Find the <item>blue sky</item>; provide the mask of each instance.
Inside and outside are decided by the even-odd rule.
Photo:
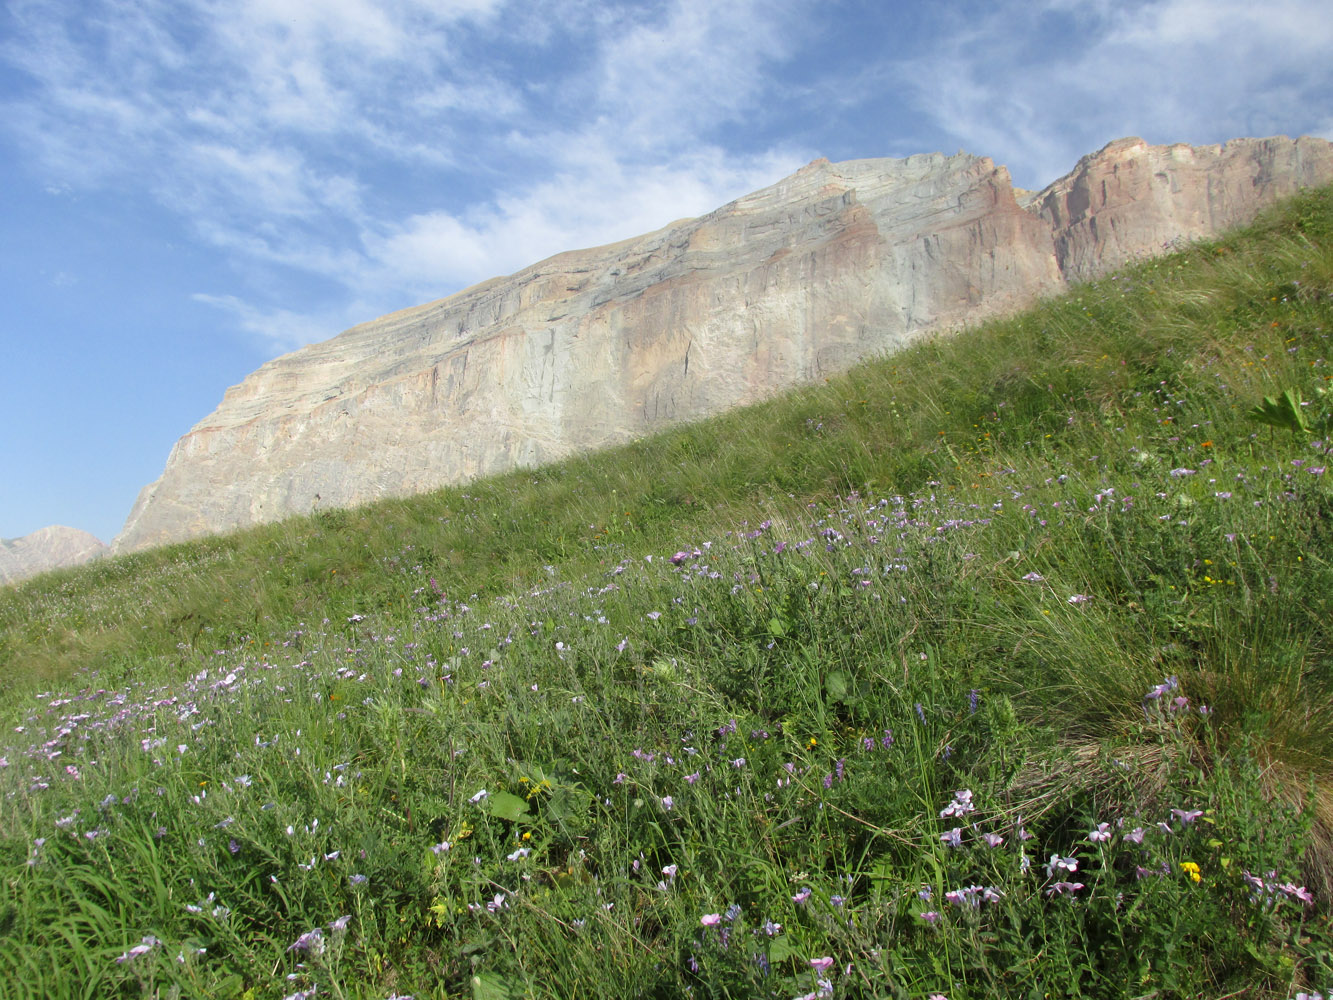
[[[1333,135],[1333,23],[1325,0],[1088,0],[893,3],[889,0],[644,0],[6,0],[0,15],[0,538],[60,522],[111,540],[141,487],[159,476],[172,443],[218,404],[225,389],[270,358],[392,310],[430,300],[562,250],[618,240],[717,207],[822,155],[834,160],[966,149],[1008,165],[1018,185],[1039,188],[1112,139],[1135,134],[1154,142],[1212,143],[1244,135]]]

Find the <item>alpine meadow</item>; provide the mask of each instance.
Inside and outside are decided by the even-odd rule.
[[[1250,227],[1137,264],[1008,318],[931,338],[813,386],[611,450],[438,491],[97,561],[0,589],[0,996],[19,998],[591,998],[1309,998],[1333,991],[1333,187],[1286,200]]]

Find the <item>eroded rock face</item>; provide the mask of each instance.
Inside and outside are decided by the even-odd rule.
[[[1074,170],[1029,200],[1027,207],[1050,225],[1059,267],[1068,280],[1088,280],[1143,254],[1161,252],[1180,242],[1204,238],[1253,219],[1260,209],[1303,188],[1333,181],[1333,153],[1327,140],[1305,137],[1293,141],[1280,137],[1197,147],[1187,145],[1153,146],[1134,138],[1119,140],[1082,159]]]
[[[109,548],[94,536],[81,530],[62,526],[49,526],[16,539],[0,539],[0,585],[14,583],[46,571],[82,564],[105,553]]]
[[[1006,169],[983,157],[938,155],[810,164],[790,177],[704,216],[613,245],[563,254],[436,302],[387,316],[270,362],[227,392],[221,405],[174,445],[162,477],[142,491],[114,547],[131,550],[304,513],[407,494],[626,441],[669,424],[715,413],[847,368],[865,357],[895,349],[921,333],[1006,312],[1174,241],[1213,234],[1299,187],[1333,180],[1333,146],[1320,139],[1235,140],[1224,147],[1153,146],[1124,139],[1081,161],[1072,173],[1019,204]]]

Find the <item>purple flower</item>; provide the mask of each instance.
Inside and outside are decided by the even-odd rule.
[[[940,835],[940,842],[946,846],[956,848],[961,846],[961,837],[962,827],[956,827]]]
[[[1077,859],[1073,857],[1063,858],[1053,852],[1046,866],[1047,876],[1052,878],[1057,872],[1062,873],[1072,873],[1076,871],[1078,867],[1078,863]]]
[[[825,973],[833,966],[834,960],[830,955],[818,958],[809,960],[809,964],[816,973]]]
[[[928,924],[933,925],[939,923],[942,918],[941,912],[931,910],[919,913],[918,917]]]
[[[701,924],[706,927],[710,927],[718,925],[722,919],[722,915],[718,913],[704,914],[700,919]]]
[[[953,800],[939,813],[939,818],[961,817],[975,810],[972,800],[973,792],[969,789],[955,791]]]
[[[293,944],[289,946],[288,951],[304,951],[308,953],[317,955],[322,953],[324,949],[323,933],[320,928],[316,928],[299,936]]]
[[[137,958],[150,951],[160,943],[155,937],[150,935],[142,938],[141,943],[130,948],[115,960],[117,964],[123,964],[132,961]]]
[[[1162,683],[1156,686],[1145,695],[1145,700],[1157,700],[1170,692],[1178,689],[1179,685],[1177,677],[1173,675],[1169,677]]]
[[[1142,844],[1145,833],[1144,827],[1137,827],[1132,831],[1122,837],[1125,841],[1137,844]]]
[[[1096,843],[1107,842],[1113,837],[1108,823],[1098,823],[1097,827],[1088,834],[1089,841]]]
[[[802,889],[795,895],[791,897],[792,902],[798,905],[802,905],[806,903],[812,894],[812,890],[808,887]]]
[[[1065,893],[1072,894],[1084,888],[1084,883],[1062,881],[1056,883],[1046,890],[1047,897]]]
[[[1171,811],[1172,815],[1180,821],[1184,825],[1189,825],[1204,814],[1202,810],[1182,810],[1173,808]]]

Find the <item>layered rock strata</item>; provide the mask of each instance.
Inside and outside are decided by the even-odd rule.
[[[92,535],[78,529],[62,526],[49,526],[15,539],[0,539],[0,585],[13,583],[47,571],[81,564],[106,553],[108,546]]]
[[[1301,187],[1333,181],[1333,145],[1323,140],[1275,138],[1204,147],[1152,146],[1133,138],[1112,143],[1038,194],[1015,193],[1006,168],[969,154],[811,163],[790,177],[712,212],[621,243],[563,254],[432,303],[383,317],[267,363],[226,394],[220,406],[175,444],[161,478],[143,489],[114,547],[131,550],[309,512],[417,492],[626,441],[673,423],[706,416],[845,369],[863,358],[899,348],[914,336],[1010,311],[1124,262],[1247,221],[1262,207]]]

